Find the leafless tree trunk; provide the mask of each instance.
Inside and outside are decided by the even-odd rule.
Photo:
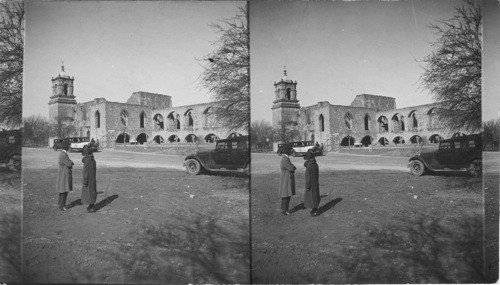
[[[12,126],[17,126],[21,124],[22,120],[22,91],[23,69],[23,55],[24,43],[23,39],[24,29],[24,3],[20,1],[1,1],[0,4],[0,94],[0,123]]]

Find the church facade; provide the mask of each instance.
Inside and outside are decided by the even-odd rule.
[[[326,150],[336,150],[342,146],[395,146],[403,144],[436,143],[440,140],[463,134],[463,132],[453,132],[441,124],[437,119],[436,110],[441,105],[437,103],[401,108],[397,108],[395,98],[384,96],[365,94],[357,95],[349,106],[331,104],[327,101],[323,101],[311,106],[301,107],[299,103],[297,91],[297,81],[289,80],[285,69],[283,78],[279,81],[274,83],[275,89],[275,99],[272,106],[273,118],[273,127],[279,127],[284,123],[289,130],[294,129],[299,132],[299,137],[294,140],[310,140],[324,145]]]
[[[72,136],[88,137],[90,139],[99,140],[100,145],[104,147],[112,146],[116,143],[135,141],[142,143],[160,144],[181,142],[190,143],[211,143],[220,138],[245,134],[243,130],[230,131],[216,121],[214,113],[216,103],[203,103],[176,107],[172,106],[172,96],[145,92],[134,92],[125,103],[108,101],[104,98],[95,98],[93,101],[78,103],[74,94],[74,77],[67,76],[63,65],[61,71],[52,81],[52,95],[49,102],[49,123],[61,125],[71,125],[74,133]]]

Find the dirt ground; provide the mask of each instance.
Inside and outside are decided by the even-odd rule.
[[[17,283],[21,281],[21,223],[22,211],[21,207],[22,203],[21,192],[21,177],[20,173],[11,173],[6,167],[0,167],[0,283]]]
[[[81,154],[71,152],[70,157],[75,163],[73,174],[75,189],[68,196],[69,212],[62,212],[57,209],[57,195],[54,188],[57,175],[57,153],[49,149],[25,149],[23,153],[24,170],[23,249],[23,282],[60,283],[249,283],[250,253],[248,176],[238,172],[220,172],[209,175],[190,176],[182,169],[183,156],[133,153],[122,151],[104,151],[95,154],[97,163],[98,211],[92,214],[86,213],[86,206],[78,206],[82,175]]]
[[[252,156],[251,199],[252,261],[252,282],[257,283],[470,283],[496,281],[498,274],[498,178],[500,157],[497,153],[485,154],[485,183],[483,188],[482,179],[470,177],[464,172],[455,171],[419,177],[412,177],[406,167],[409,158],[372,155],[331,154],[317,158],[320,171],[320,190],[321,194],[320,217],[311,217],[308,210],[303,208],[304,178],[305,170],[302,158],[292,158],[292,162],[297,166],[296,178],[297,194],[291,198],[292,216],[280,215],[280,198],[278,194],[280,157],[275,154],[257,154]]]

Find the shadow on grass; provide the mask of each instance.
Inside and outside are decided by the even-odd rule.
[[[21,213],[9,212],[7,213],[2,213],[0,220],[0,282],[21,282]]]
[[[470,175],[469,172],[462,170],[436,170],[434,171],[429,171],[424,175],[433,176],[452,177],[467,177],[471,178],[474,177]]]
[[[110,196],[102,200],[95,204],[95,211],[98,211],[110,204],[113,201],[119,197],[119,196],[115,194],[115,195]]]
[[[322,206],[318,208],[318,215],[321,215],[327,211],[331,209],[337,204],[342,201],[342,198],[337,198],[328,202]]]
[[[350,283],[478,283],[486,281],[482,274],[483,270],[483,229],[481,216],[471,217],[464,219],[441,219],[424,215],[402,216],[391,223],[381,228],[371,228],[358,245],[342,248],[341,253],[331,256],[331,261],[339,264],[346,276],[346,280],[339,281]]]
[[[157,284],[202,283],[249,283],[250,257],[249,225],[246,219],[236,223],[229,227],[219,219],[205,213],[177,219],[174,218],[157,226],[144,226],[133,242],[123,242],[114,250],[103,251],[102,258],[111,264],[111,268],[107,268],[99,271],[113,271],[120,276],[121,283],[153,283]],[[73,272],[73,282],[89,282],[104,281],[104,276],[92,276],[90,271]]]

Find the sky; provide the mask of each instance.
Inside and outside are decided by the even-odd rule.
[[[483,88],[482,113],[483,121],[487,121],[500,118],[500,32],[500,2],[496,0],[485,0],[483,3],[483,15],[484,19],[483,34]]]
[[[428,27],[438,21],[452,18],[456,7],[463,2],[456,0],[442,0],[438,1],[424,0],[406,1],[322,1],[272,2],[258,1],[250,3],[251,103],[253,121],[264,119],[271,122],[272,118],[271,108],[274,97],[274,83],[282,79],[284,66],[286,66],[288,78],[297,82],[297,97],[301,106],[311,106],[320,101],[328,101],[334,105],[350,105],[357,94],[370,94],[394,97],[398,108],[433,103],[432,95],[419,84],[419,79],[424,70],[422,59],[432,51],[431,44],[437,40],[437,35]]]
[[[67,75],[74,76],[74,92],[77,102],[85,102],[102,97],[113,102],[126,102],[133,92],[140,91],[171,95],[173,106],[211,102],[210,94],[200,86],[199,77],[203,69],[197,59],[202,59],[216,48],[213,43],[220,36],[209,24],[234,17],[243,2],[219,1],[79,1],[29,1],[26,5],[26,19],[23,116],[40,115],[48,118],[48,106],[49,98],[52,94],[51,79],[59,74],[63,61]]]

